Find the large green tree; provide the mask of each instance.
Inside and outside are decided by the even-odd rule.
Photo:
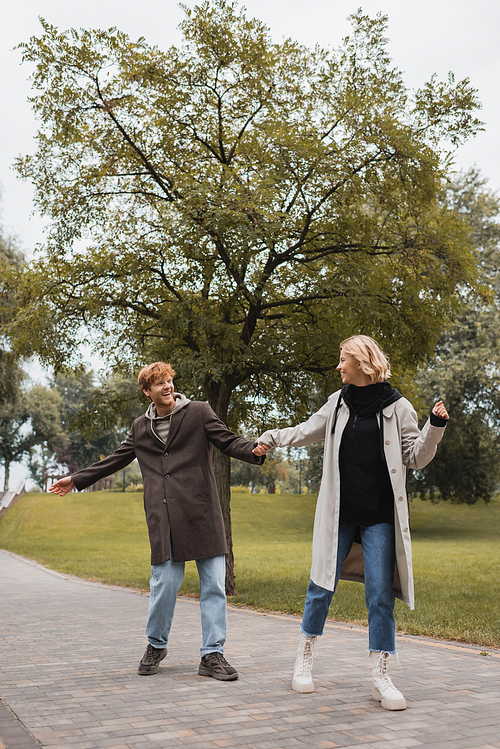
[[[214,0],[186,10],[182,45],[163,51],[113,29],[60,32],[43,20],[43,34],[22,45],[24,60],[35,65],[33,106],[40,121],[36,154],[19,160],[19,172],[35,184],[37,208],[51,219],[44,251],[15,282],[19,296],[18,314],[8,329],[14,347],[58,367],[73,360],[85,335],[114,364],[131,367],[155,359],[169,359],[178,371],[182,390],[205,397],[220,417],[233,425],[258,404],[275,403],[284,415],[303,416],[310,382],[330,377],[340,339],[359,330],[381,338],[400,373],[429,353],[455,299],[458,286],[472,280],[473,268],[462,223],[437,197],[448,163],[447,148],[453,148],[478,130],[476,93],[467,81],[429,82],[411,96],[385,51],[387,18],[352,15],[352,33],[338,50],[308,49],[291,40],[275,43],[263,23],[249,18],[231,0]],[[217,453],[214,460],[230,549],[229,460]],[[232,555],[228,558],[227,590],[234,590]]]

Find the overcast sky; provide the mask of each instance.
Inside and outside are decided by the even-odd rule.
[[[480,117],[485,123],[486,130],[456,152],[456,168],[465,169],[477,164],[494,191],[500,192],[500,155],[496,140],[500,127],[499,82],[500,78],[500,55],[498,51],[498,39],[500,31],[500,2],[492,0],[363,0],[246,0],[247,14],[261,19],[269,26],[275,40],[291,37],[306,45],[339,46],[350,27],[347,17],[359,7],[372,16],[381,11],[389,16],[389,50],[396,66],[403,72],[405,82],[410,89],[418,88],[435,73],[442,81],[452,70],[457,80],[468,77],[477,90],[483,106]],[[34,147],[33,138],[37,126],[27,100],[30,95],[29,66],[20,64],[21,54],[16,45],[41,32],[39,15],[60,29],[117,27],[134,39],[143,35],[149,43],[165,48],[180,41],[178,26],[184,15],[176,0],[150,0],[146,3],[117,0],[88,0],[74,4],[65,0],[12,0],[3,6],[0,30],[0,69],[2,73],[2,101],[0,151],[1,221],[5,230],[17,236],[23,248],[30,254],[36,243],[43,241],[43,219],[32,214],[32,188],[16,177],[11,165],[17,155],[31,153]],[[19,465],[12,484],[27,473]],[[196,4],[193,0],[183,0],[190,7]]]
[[[269,26],[275,39],[291,37],[307,45],[338,46],[349,31],[347,16],[360,6],[373,17],[379,10],[389,16],[390,55],[403,73],[408,88],[417,88],[435,73],[443,80],[451,69],[458,80],[468,76],[478,91],[483,107],[480,117],[486,122],[486,130],[458,151],[456,157],[457,166],[464,169],[476,164],[490,181],[490,187],[500,192],[500,155],[496,140],[500,125],[499,85],[500,73],[500,55],[498,51],[498,38],[500,31],[500,3],[496,0],[364,0],[247,0],[247,14],[260,18]],[[143,35],[149,43],[165,48],[180,41],[178,26],[184,15],[176,0],[150,0],[146,3],[134,3],[121,0],[89,0],[74,4],[65,0],[15,0],[4,6],[0,31],[0,47],[2,79],[2,105],[0,151],[0,184],[2,188],[2,222],[7,231],[18,236],[24,248],[30,252],[36,243],[43,240],[43,221],[37,216],[31,217],[32,186],[18,180],[12,168],[14,157],[32,151],[36,124],[27,101],[30,94],[29,64],[20,65],[21,53],[13,47],[40,33],[39,15],[63,31],[71,27],[104,28],[116,26],[134,38]],[[194,6],[193,0],[185,0],[187,5]]]

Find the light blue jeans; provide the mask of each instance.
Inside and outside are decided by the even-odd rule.
[[[394,527],[386,522],[370,526],[360,526],[361,543],[364,560],[365,590],[365,599],[368,610],[369,634],[369,651],[396,653],[395,644],[394,594],[393,587],[395,556],[395,542]],[[311,580],[307,591],[301,628],[304,635],[317,636],[322,635],[334,591],[327,590],[317,585]],[[341,526],[339,528],[338,550],[335,589],[338,583],[342,566],[351,549],[356,530],[354,526]]]
[[[222,653],[226,638],[227,620],[225,586],[226,563],[223,555],[196,560],[200,583],[200,601],[202,637],[201,657],[215,651]],[[146,632],[150,645],[163,650],[167,645],[175,607],[177,594],[183,581],[185,566],[185,562],[175,562],[170,559],[158,565],[153,565],[151,569],[150,594]]]

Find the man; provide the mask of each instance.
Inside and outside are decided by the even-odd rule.
[[[226,681],[238,679],[238,672],[224,659],[223,650],[226,634],[225,559],[227,548],[223,520],[211,460],[211,444],[227,455],[254,464],[262,464],[263,458],[251,453],[256,444],[234,434],[220,420],[207,403],[188,400],[184,395],[174,392],[173,378],[176,373],[168,363],[156,362],[142,369],[138,377],[139,388],[151,401],[146,414],[135,420],[125,441],[112,455],[53,484],[49,491],[63,496],[73,488],[82,490],[98,480],[123,469],[137,457],[144,480],[144,502],[150,542],[152,571],[147,628],[148,645],[138,668],[139,675],[151,675],[159,671],[159,664],[167,654],[167,645],[178,591],[183,579],[185,561],[196,560],[200,580],[200,603],[202,630],[201,660],[198,674]]]

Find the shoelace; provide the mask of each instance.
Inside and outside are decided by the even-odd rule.
[[[214,661],[216,665],[219,664],[223,666],[229,666],[229,664],[223,655],[217,651],[214,651],[216,652],[210,654],[210,656],[209,660]]]
[[[388,673],[388,661],[389,659],[381,654],[378,660],[376,671],[376,676],[380,679],[384,686],[389,687],[395,689],[394,685]]]
[[[313,658],[317,657],[318,653],[317,647],[311,641],[305,638],[305,643],[300,643],[297,651],[300,656],[300,663],[299,665],[300,673],[307,676],[311,675]]]
[[[221,653],[218,652],[213,656],[214,660],[218,661],[220,664],[225,665],[229,665],[225,658]]]
[[[148,644],[144,660],[145,663],[154,662],[156,656],[155,656],[153,647],[149,642]]]

